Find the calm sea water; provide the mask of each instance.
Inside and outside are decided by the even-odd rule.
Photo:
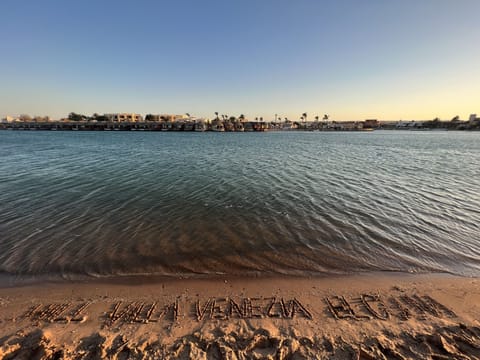
[[[117,276],[146,274],[169,275],[350,273],[364,271],[447,272],[471,276],[480,276],[480,133],[458,132],[412,132],[328,133],[316,132],[226,133],[73,132],[26,132],[0,131],[0,273],[18,276],[45,276],[75,278],[86,276]]]

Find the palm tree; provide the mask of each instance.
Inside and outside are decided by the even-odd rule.
[[[303,113],[301,119],[303,120],[304,124],[304,128],[306,128],[307,117],[307,113],[305,113],[307,112]]]
[[[329,115],[328,114],[324,114],[323,118],[324,124],[323,126],[325,127],[325,125],[327,122],[329,118]]]
[[[218,117],[218,112],[215,112],[216,118],[216,120],[220,119]]]

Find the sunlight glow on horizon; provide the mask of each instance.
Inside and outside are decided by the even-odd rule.
[[[466,120],[470,113],[480,113],[480,70],[478,65],[480,28],[475,25],[480,3],[475,0],[456,2],[446,0],[402,1],[388,2],[373,0],[360,4],[353,0],[331,1],[301,0],[297,2],[265,0],[259,3],[253,0],[226,3],[219,0],[209,0],[200,4],[192,0],[184,0],[165,4],[146,0],[139,5],[124,1],[67,3],[57,0],[49,0],[42,4],[26,0],[27,5],[11,1],[0,3],[0,11],[9,20],[0,36],[0,53],[9,55],[0,57],[0,116],[26,114],[63,118],[71,111],[85,114],[118,112],[191,114],[201,117],[213,117],[215,112],[237,116],[243,113],[249,118],[261,117],[272,119],[277,114],[295,121],[306,111],[310,118],[328,113],[335,120],[363,120],[369,118],[384,120],[414,119],[427,120],[437,117],[447,121],[457,115]],[[135,20],[127,27],[117,23],[122,16]]]

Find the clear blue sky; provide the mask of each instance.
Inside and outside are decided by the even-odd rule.
[[[215,111],[225,114],[272,117],[277,113],[295,120],[304,111],[311,117],[328,113],[336,120],[375,118],[384,119],[449,119],[457,114],[466,119],[473,112],[480,113],[480,0],[179,0],[162,1],[52,0],[1,0],[0,5],[2,23],[0,33],[0,116],[21,114],[65,116],[71,111],[89,114],[96,112],[185,113],[212,117]]]

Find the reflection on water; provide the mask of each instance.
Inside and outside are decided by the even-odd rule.
[[[289,132],[267,133],[162,133],[62,132],[0,132],[0,272],[29,275],[43,274],[69,276],[94,275],[159,274],[336,273],[372,270],[441,271],[480,276],[480,133],[378,131],[371,133],[321,133]]]

